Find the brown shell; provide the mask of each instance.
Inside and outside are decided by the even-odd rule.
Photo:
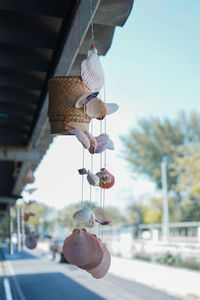
[[[65,239],[63,247],[63,252],[65,259],[71,263],[71,264],[76,265],[80,267],[83,267],[97,260],[101,260],[103,257],[103,251],[100,246],[100,245],[94,235],[90,234],[86,231],[87,230],[83,228],[81,229],[74,229],[71,235]]]
[[[110,267],[111,261],[111,257],[109,252],[104,244],[100,241],[101,246],[103,250],[103,258],[101,262],[98,266],[91,269],[88,268],[87,270],[94,278],[99,279],[104,277],[108,271]]]

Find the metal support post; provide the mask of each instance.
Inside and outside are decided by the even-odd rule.
[[[166,163],[164,160],[161,164],[161,169],[162,183],[163,201],[163,209],[162,226],[162,237],[164,241],[168,242],[169,240],[169,215],[168,200],[167,183],[167,178]]]
[[[20,226],[21,228],[20,224],[21,226],[20,222],[21,224],[20,219],[20,208],[18,207],[16,208],[17,222],[17,251],[20,252],[21,252],[21,233]]]
[[[13,212],[13,209],[11,205],[9,205],[9,253],[12,254],[14,253],[12,238],[13,230],[13,220],[12,216]]]
[[[21,226],[21,247],[23,248],[25,244],[25,233],[24,218],[24,210],[21,206],[20,211]]]

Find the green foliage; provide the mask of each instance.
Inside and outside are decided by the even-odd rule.
[[[139,120],[137,128],[132,129],[127,136],[121,138],[124,148],[123,153],[123,157],[129,164],[134,174],[139,173],[146,175],[155,182],[158,188],[161,188],[161,172],[160,168],[163,158],[167,158],[168,165],[174,162],[174,155],[178,150],[181,147],[189,143],[194,143],[200,139],[200,116],[193,112],[188,118],[182,111],[174,121],[168,119],[160,120],[156,118],[143,119]],[[174,172],[173,164],[168,170],[168,190],[173,190],[177,182],[178,176]],[[175,176],[169,176],[172,172]],[[176,191],[177,195],[178,191]]]
[[[200,143],[195,143],[197,144],[189,144],[182,149],[179,150],[179,155],[175,155],[174,161],[171,165],[175,171],[176,174],[178,174],[178,182],[174,189],[185,194],[187,196],[192,197],[196,199],[200,202],[200,179],[199,181],[200,175]]]
[[[53,227],[53,224],[54,220],[52,220],[51,215],[54,209],[42,203],[36,202],[30,205],[23,205],[24,207],[24,213],[28,213],[31,212],[35,214],[33,217],[31,215],[28,221],[26,223],[27,226],[31,224],[33,224],[35,227],[37,232],[38,226],[42,224],[45,230],[47,231],[51,231]]]

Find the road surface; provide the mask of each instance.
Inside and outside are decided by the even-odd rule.
[[[93,279],[89,273],[74,266],[67,264],[61,264],[57,261],[50,261],[48,257],[40,258],[33,256],[26,252],[22,251],[20,254],[16,253],[11,257],[8,253],[8,249],[3,248],[5,260],[3,265],[7,276],[1,276],[0,285],[0,300],[62,300],[81,300],[85,299],[90,300],[170,300],[179,300],[181,299],[138,283],[109,274],[102,279],[99,280]],[[11,297],[9,299],[9,287],[10,285]],[[3,272],[2,267],[0,272]]]

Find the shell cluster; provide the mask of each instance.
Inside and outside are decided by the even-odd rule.
[[[86,231],[83,227],[82,229],[74,229],[71,235],[65,239],[63,247],[63,253],[67,261],[76,266],[86,271],[91,274],[94,278],[99,279],[104,277],[108,271],[110,266],[111,260],[110,254],[105,245],[101,241],[95,234],[91,234]]]
[[[94,221],[102,225],[107,225],[111,223],[111,219],[107,212],[102,208],[95,207],[93,210],[86,208],[76,211],[73,216],[73,221],[78,225],[84,225],[89,227],[93,227],[94,225]]]
[[[74,133],[76,137],[84,147],[86,149],[92,154],[97,153],[102,153],[105,149],[114,150],[114,144],[107,133],[103,133],[96,137],[93,136],[93,135],[86,131],[83,131],[76,129],[75,128]]]
[[[91,173],[90,170],[87,170],[84,168],[80,169],[78,171],[80,175],[87,175],[87,180],[90,185],[94,186],[98,186],[103,189],[108,189],[112,187],[114,185],[115,181],[115,177],[105,168],[101,168],[101,170],[95,174]]]

